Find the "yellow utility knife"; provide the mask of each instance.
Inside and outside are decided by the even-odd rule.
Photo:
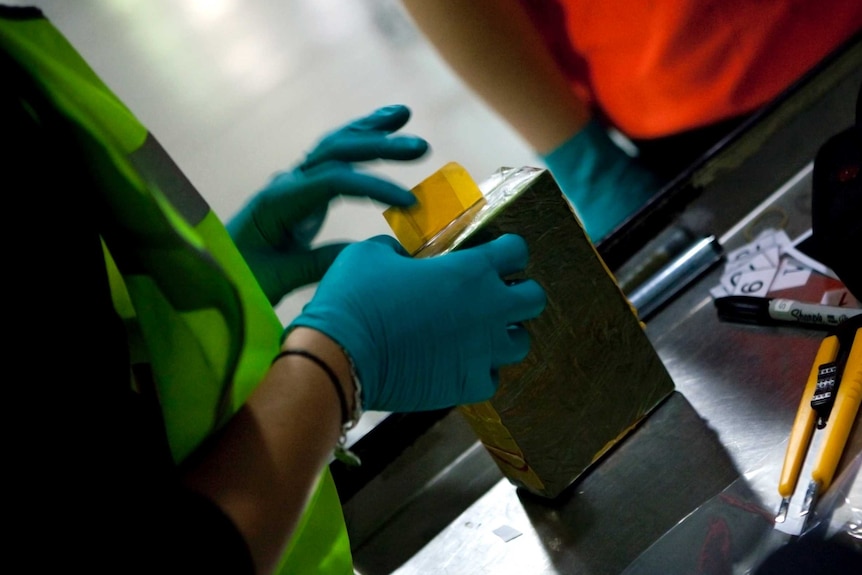
[[[796,487],[802,465],[816,427],[823,430],[822,447],[814,463],[810,481],[800,515],[807,515],[813,507],[818,495],[827,489],[831,483],[859,409],[862,393],[862,316],[844,322],[822,341],[814,361],[793,425],[779,482],[779,493],[782,499],[775,521],[780,523],[785,521],[791,497]]]

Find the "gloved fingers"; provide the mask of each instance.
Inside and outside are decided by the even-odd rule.
[[[275,247],[283,245],[293,236],[298,241],[313,239],[323,221],[329,201],[337,195],[364,196],[390,205],[409,206],[416,202],[413,194],[397,185],[377,177],[355,172],[348,165],[332,162],[320,166],[301,176],[288,173],[278,175],[270,183],[254,200],[255,204],[251,212],[254,225],[266,242]],[[308,224],[305,230],[304,223]]]
[[[333,139],[323,143],[310,153],[300,167],[304,171],[329,161],[355,162],[375,160],[379,159],[404,161],[417,159],[426,153],[429,148],[428,142],[421,137],[409,135],[390,136],[380,133],[344,133]]]
[[[308,249],[322,227],[327,214],[327,205],[324,204],[314,211],[308,216],[295,223],[291,228],[291,233],[297,245],[304,249]]]
[[[315,205],[322,204],[339,195],[358,197],[364,196],[389,205],[406,207],[414,204],[416,200],[412,193],[398,185],[380,177],[355,171],[349,165],[336,162],[328,162],[305,172],[305,180],[301,194],[306,202]]]
[[[530,346],[530,336],[526,329],[520,325],[508,325],[506,331],[506,338],[502,344],[495,351],[492,368],[499,368],[500,366],[517,363],[523,360],[529,352]]]
[[[496,392],[499,384],[499,378],[495,369],[491,373],[472,378],[467,384],[456,404],[468,404],[477,403],[491,399]]]
[[[244,254],[245,259],[271,304],[276,305],[286,295],[294,290],[320,281],[338,255],[350,244],[346,243],[328,244],[311,251],[288,252],[268,251],[252,251]]]
[[[297,257],[293,263],[296,266],[294,272],[285,271],[296,278],[292,289],[319,282],[328,270],[340,253],[350,244],[348,243],[335,243],[325,245],[306,252],[301,257]]]
[[[528,261],[528,250],[526,242],[522,237],[514,234],[506,234],[490,242],[471,248],[474,253],[486,258],[501,277],[523,271]]]
[[[506,286],[506,299],[508,306],[505,315],[507,323],[516,323],[535,318],[544,310],[547,302],[546,294],[543,288],[534,280],[529,279]]]
[[[332,197],[327,192],[324,186],[317,182],[308,182],[305,176],[294,172],[285,172],[276,175],[256,198],[257,204],[254,208],[257,226],[262,227],[278,226],[277,234],[281,234],[284,229],[291,229],[301,222],[314,215],[325,216],[329,201]],[[267,235],[272,232],[267,231]]]
[[[350,122],[340,130],[365,131],[384,131],[393,132],[404,126],[410,118],[411,112],[407,106],[398,104],[381,107],[368,115]]]
[[[351,161],[360,161],[376,159],[387,159],[406,160],[418,158],[428,150],[428,144],[424,139],[413,136],[387,138],[387,136],[404,126],[410,117],[410,110],[404,105],[395,105],[381,108],[369,115],[354,121],[324,137],[316,147],[310,152],[301,166],[304,170],[330,160]]]

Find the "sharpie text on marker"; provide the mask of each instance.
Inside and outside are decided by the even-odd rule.
[[[768,308],[770,316],[777,320],[790,321],[812,324],[824,324],[832,326],[836,325],[855,315],[859,315],[862,311],[815,304],[809,304],[786,299],[774,299],[769,304]]]

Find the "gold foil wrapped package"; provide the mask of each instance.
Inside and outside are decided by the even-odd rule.
[[[631,430],[673,390],[673,384],[630,305],[593,246],[549,172],[535,168],[502,169],[478,187],[460,165],[449,164],[413,189],[419,201],[410,209],[390,208],[385,215],[400,241],[416,257],[428,257],[491,240],[508,232],[520,235],[528,242],[530,258],[524,275],[535,280],[545,289],[549,301],[543,314],[525,324],[531,338],[531,352],[522,363],[501,368],[498,393],[488,402],[458,407],[506,477],[514,484],[543,497],[556,497]],[[398,230],[411,229],[405,242]],[[422,228],[432,221],[435,229]]]

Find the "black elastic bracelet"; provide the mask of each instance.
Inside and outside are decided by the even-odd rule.
[[[342,417],[341,420],[342,427],[348,426],[351,422],[350,412],[347,403],[345,393],[337,376],[333,369],[324,361],[314,354],[306,350],[300,349],[289,349],[280,352],[273,360],[273,364],[282,357],[293,355],[300,356],[310,360],[320,367],[329,377],[336,391],[340,405]]]

